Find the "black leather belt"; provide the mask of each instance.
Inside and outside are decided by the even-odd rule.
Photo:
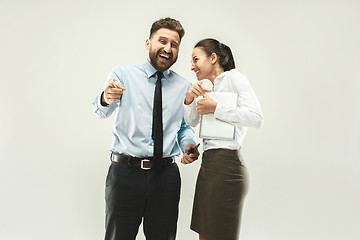
[[[141,168],[141,169],[148,170],[152,168],[153,166],[153,159],[152,157],[146,158],[138,158],[129,156],[121,155],[120,155],[116,153],[112,153],[110,157],[111,161],[119,163],[124,163],[128,164],[132,166],[137,166]],[[174,162],[174,158],[172,157],[168,157],[170,158],[163,158],[163,165],[164,167],[168,166]]]

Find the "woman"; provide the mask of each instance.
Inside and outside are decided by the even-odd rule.
[[[243,203],[248,190],[248,173],[240,153],[240,149],[248,127],[260,128],[263,121],[261,109],[257,98],[253,91],[247,78],[240,70],[235,69],[235,64],[230,48],[214,39],[204,39],[197,43],[193,49],[191,70],[196,73],[198,81],[190,87],[186,94],[185,102],[185,122],[194,127],[199,123],[201,115],[211,113],[217,118],[235,126],[235,135],[233,140],[213,139],[203,139],[203,147],[204,151],[196,185],[191,224],[191,229],[199,233],[199,240],[234,240],[239,238],[239,233]],[[230,108],[220,103],[216,102],[205,93],[210,91],[202,87],[202,79],[209,79],[213,84],[213,92],[234,92],[238,94],[237,105],[236,109]],[[183,158],[182,162],[186,164],[191,162]]]

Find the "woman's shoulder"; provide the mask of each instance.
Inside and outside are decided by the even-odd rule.
[[[245,73],[241,70],[236,68],[237,69],[233,69],[226,71],[226,76],[230,77],[228,78],[230,79],[243,80],[247,81],[247,77]]]

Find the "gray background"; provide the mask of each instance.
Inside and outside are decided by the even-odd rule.
[[[262,129],[249,129],[242,151],[251,175],[251,187],[245,206],[241,233],[244,240],[320,240],[359,239],[360,193],[360,147],[359,71],[360,55],[359,41],[360,3],[355,0],[280,0],[268,1],[264,0],[180,1],[69,1],[20,1],[0,0],[0,104],[1,108],[0,127],[0,239],[13,240],[32,239],[43,240],[102,239],[104,234],[104,187],[109,161],[112,119],[100,120],[92,112],[91,101],[101,91],[108,73],[116,65],[122,63],[143,63],[148,55],[144,45],[152,22],[163,17],[170,16],[181,21],[186,31],[182,44],[178,61],[173,68],[191,81],[197,80],[190,70],[191,49],[198,40],[207,37],[215,37],[232,48],[238,67],[245,71],[261,103],[265,120]],[[182,177],[182,195],[178,228],[178,240],[197,239],[197,235],[189,229],[189,225],[195,181],[200,161],[180,168]],[[143,239],[141,228],[138,239]]]

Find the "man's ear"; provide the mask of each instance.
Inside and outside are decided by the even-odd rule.
[[[151,49],[150,48],[150,39],[146,39],[145,44],[146,51],[147,50]]]

